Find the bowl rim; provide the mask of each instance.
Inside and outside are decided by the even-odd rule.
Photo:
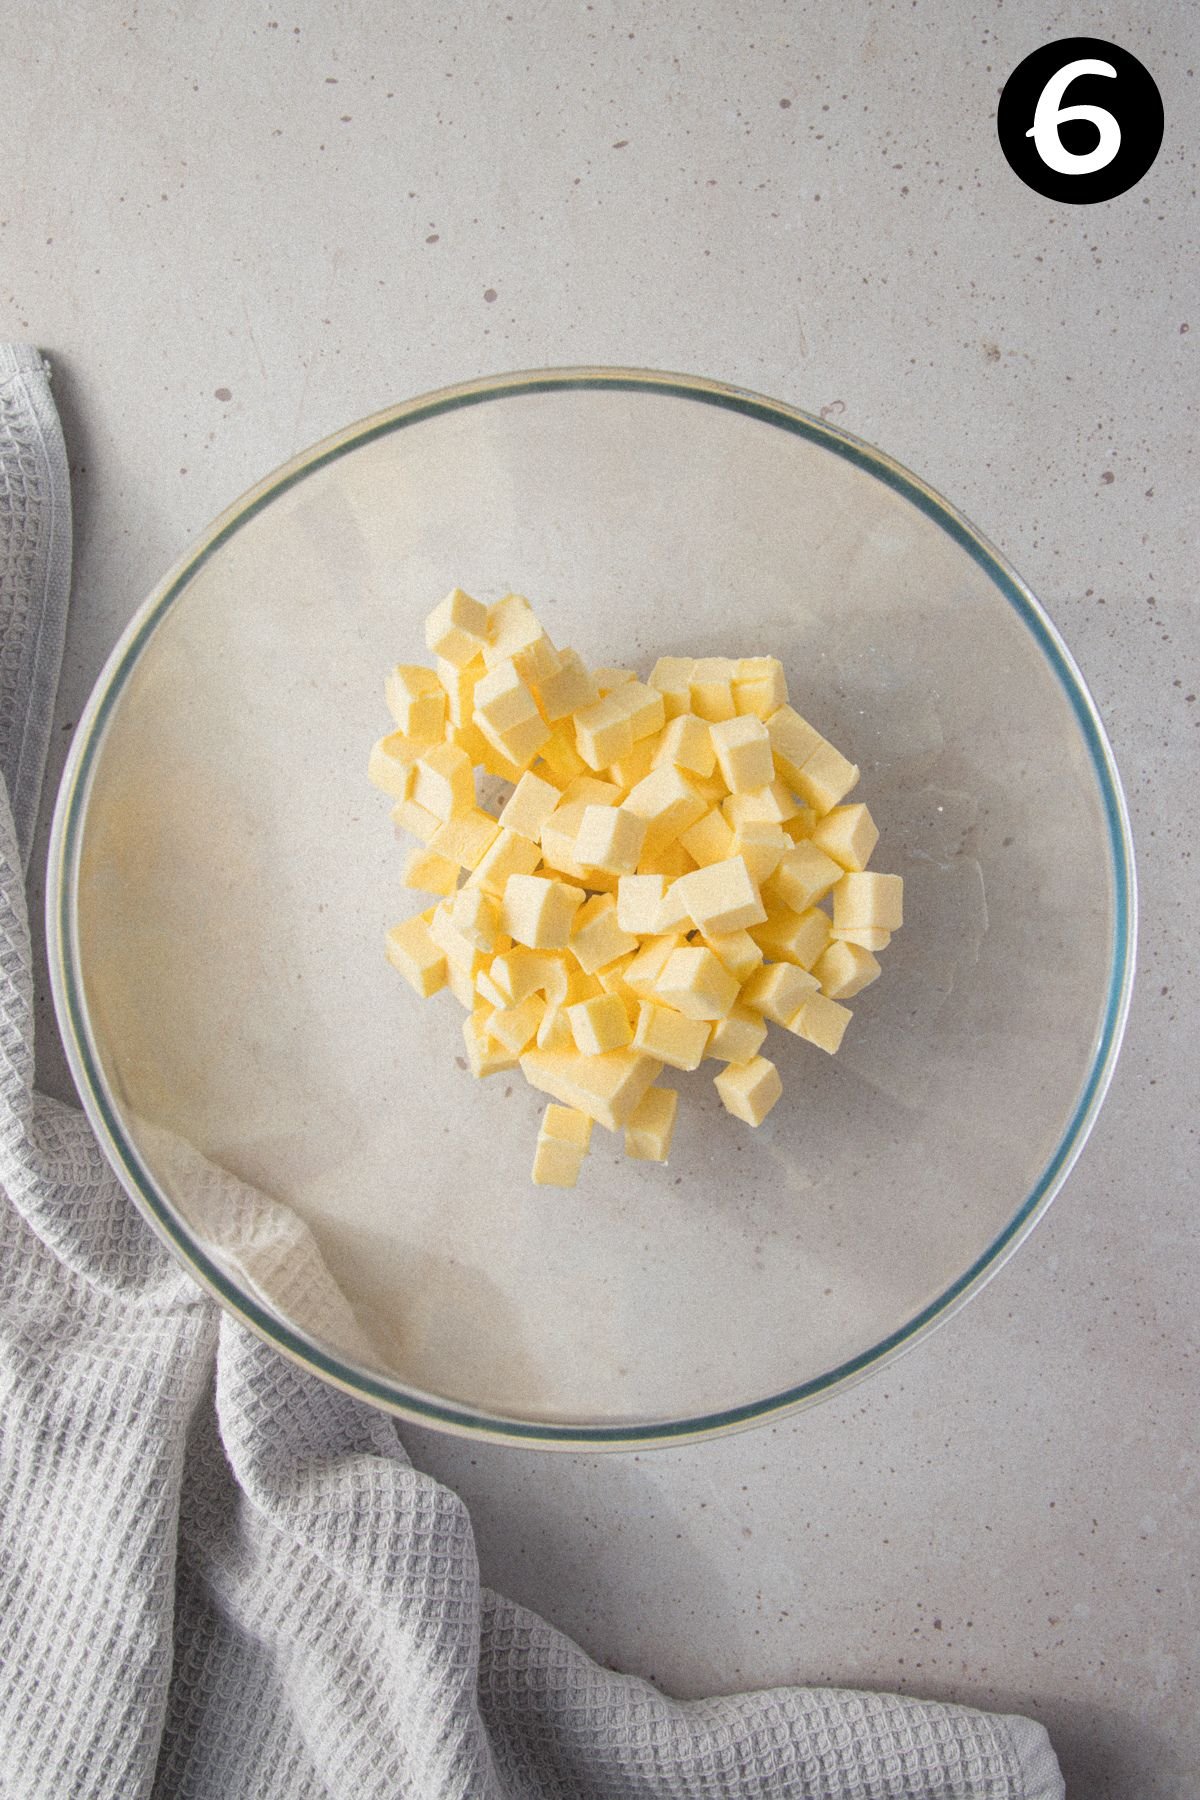
[[[470,1438],[540,1449],[638,1450],[684,1444],[755,1426],[831,1397],[907,1351],[957,1312],[992,1277],[1035,1226],[1065,1182],[1094,1124],[1114,1071],[1131,1001],[1136,951],[1137,882],[1128,810],[1111,746],[1082,674],[1042,604],[1008,561],[956,507],[898,461],[828,420],[748,389],[700,376],[651,369],[582,365],[493,374],[421,394],[351,423],[288,459],[219,514],[137,608],[102,668],[77,726],[57,796],[50,837],[46,894],[46,930],[53,999],[67,1059],[85,1112],[123,1187],[160,1237],[172,1247],[199,1285],[256,1334],[325,1381],[402,1419]],[[877,1343],[810,1380],[752,1402],[689,1417],[614,1424],[535,1420],[479,1409],[389,1379],[321,1345],[238,1284],[195,1239],[127,1134],[107,1086],[83,992],[77,913],[79,863],[88,798],[108,723],[148,641],[201,567],[236,533],[276,498],[317,470],[366,443],[431,417],[492,400],[565,390],[649,392],[714,405],[803,437],[878,479],[923,512],[969,555],[1025,624],[1069,702],[1102,800],[1112,891],[1112,950],[1104,1007],[1085,1080],[1054,1151],[1013,1217],[966,1270],[931,1301]]]

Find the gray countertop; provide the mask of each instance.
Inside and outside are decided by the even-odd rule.
[[[142,596],[217,510],[296,449],[389,401],[483,372],[589,361],[703,372],[795,402],[884,447],[947,494],[1008,554],[1043,599],[1079,662],[1111,734],[1133,812],[1143,909],[1135,1004],[1112,1092],[1077,1169],[1036,1234],[966,1311],[904,1359],[840,1398],[771,1427],[683,1450],[603,1457],[521,1453],[407,1430],[409,1449],[471,1502],[485,1578],[572,1633],[594,1656],[683,1696],[800,1681],[899,1689],[1031,1713],[1048,1724],[1075,1800],[1191,1800],[1200,1788],[1196,1682],[1197,1562],[1195,1090],[1198,653],[1196,602],[1196,84],[1184,6],[1119,2],[1091,27],[1142,57],[1162,90],[1167,124],[1160,158],[1141,184],[1107,205],[1060,206],[1022,187],[998,151],[993,120],[999,86],[1030,49],[1089,24],[1033,5],[794,3],[409,5],[121,7],[107,1],[10,24],[0,79],[7,148],[0,204],[0,338],[31,338],[51,356],[76,484],[76,580],[50,777],[56,780],[76,717],[115,637]],[[44,978],[39,1013],[42,1082],[69,1093]]]

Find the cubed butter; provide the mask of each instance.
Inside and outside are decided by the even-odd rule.
[[[701,718],[713,723],[733,718],[735,714],[733,687],[736,664],[729,658],[712,657],[697,659],[693,665],[689,686],[691,711]]]
[[[712,1020],[725,1016],[738,998],[739,982],[708,948],[687,945],[672,952],[655,984],[654,996],[692,1019]]]
[[[579,754],[590,769],[598,771],[631,752],[634,740],[630,714],[622,708],[617,697],[610,694],[574,713],[575,743]]]
[[[643,1000],[639,1004],[633,1041],[636,1047],[667,1065],[682,1071],[691,1071],[698,1067],[705,1053],[710,1033],[709,1021],[687,1017],[673,1007]]]
[[[787,1027],[819,986],[815,976],[791,963],[779,962],[765,965],[754,972],[744,984],[739,997],[739,1004],[756,1010],[768,1019]]]
[[[767,787],[775,777],[771,738],[763,721],[752,713],[726,719],[710,727],[711,742],[724,780],[731,793],[747,793]]]
[[[620,876],[617,898],[617,920],[620,928],[638,938],[655,933],[657,917],[666,891],[666,878],[660,874],[642,875],[632,874]]]
[[[617,901],[609,894],[594,895],[583,903],[575,915],[568,945],[580,966],[586,973],[596,973],[619,958],[636,950],[638,946],[637,937],[623,930],[619,922]]]
[[[511,875],[506,883],[501,910],[502,926],[516,942],[537,949],[566,949],[574,917],[586,897],[583,889],[549,878],[533,875]]]
[[[496,897],[480,888],[468,887],[458,890],[449,905],[449,916],[452,924],[466,942],[479,952],[492,953],[496,951],[501,931],[499,902]]]
[[[469,870],[475,869],[498,834],[499,828],[496,820],[483,809],[474,807],[441,823],[429,841],[432,850]]]
[[[666,656],[658,659],[649,678],[649,684],[663,693],[665,714],[668,720],[689,711],[691,705],[690,686],[694,662],[692,658]]]
[[[812,842],[844,870],[858,872],[865,870],[878,840],[878,830],[866,805],[859,803],[834,807],[817,822],[812,833]]]
[[[766,922],[767,914],[758,890],[741,855],[736,855],[679,877],[671,891],[676,894],[697,928],[705,934],[730,932]]]
[[[732,853],[733,833],[720,808],[713,807],[680,834],[679,840],[700,868],[727,859]]]
[[[852,1015],[850,1009],[818,991],[810,995],[787,1028],[795,1034],[825,1050],[828,1054],[835,1054],[840,1046],[844,1033]]]
[[[470,758],[462,749],[443,741],[424,750],[415,765],[411,798],[443,821],[474,808],[475,802],[474,774]]]
[[[872,926],[835,928],[831,933],[832,941],[847,942],[858,946],[876,954],[887,948],[891,938],[891,933],[888,929]]]
[[[647,821],[623,806],[587,805],[584,810],[576,836],[574,858],[580,865],[602,869],[620,876],[635,873],[647,833]]]
[[[662,1069],[662,1062],[630,1047],[590,1057],[577,1051],[535,1049],[522,1054],[519,1065],[531,1085],[565,1105],[579,1109],[608,1130],[621,1129]]]
[[[485,1005],[480,1005],[463,1019],[463,1037],[471,1073],[478,1079],[509,1070],[517,1066],[517,1057],[492,1036],[488,1027],[495,1010]]]
[[[768,958],[793,963],[806,970],[810,969],[831,939],[829,916],[819,908],[810,908],[799,914],[784,906],[772,914],[766,924],[749,928],[753,937]]]
[[[673,765],[664,765],[655,769],[633,788],[622,803],[626,809],[646,821],[646,852],[650,853],[677,838],[707,811],[707,805],[685,774]]]
[[[819,903],[832,889],[843,873],[842,867],[813,842],[807,841],[789,850],[780,861],[770,879],[769,895],[776,896],[794,911],[801,912]]]
[[[844,1001],[852,998],[877,979],[881,971],[880,965],[871,952],[855,944],[842,941],[832,941],[814,964],[812,972],[820,982],[822,992],[831,999]]]
[[[820,815],[826,814],[841,801],[859,779],[859,769],[831,744],[823,740],[797,772],[793,785],[795,792]]]
[[[597,686],[578,653],[568,647],[558,652],[559,667],[537,683],[537,694],[545,717],[552,723],[565,719],[571,714],[595,703],[599,697]]]
[[[845,873],[833,888],[833,917],[836,928],[874,927],[892,932],[903,925],[903,881],[899,875],[863,871]]]
[[[431,939],[428,920],[419,915],[391,927],[387,934],[385,944],[388,961],[409,983],[417,994],[424,998],[430,997],[446,985],[447,970],[444,952]]]
[[[663,1163],[667,1161],[673,1137],[679,1096],[675,1090],[652,1086],[637,1105],[625,1128],[625,1154],[632,1159]]]
[[[775,657],[740,658],[735,665],[734,696],[736,711],[740,714],[752,714],[765,721],[777,710],[788,702],[787,684],[782,665]]]
[[[716,761],[711,728],[707,722],[687,712],[672,716],[662,731],[653,752],[654,765],[671,764],[693,774],[705,777],[712,776]]]
[[[766,722],[771,741],[775,766],[780,775],[793,791],[797,791],[797,782],[800,771],[808,759],[824,741],[820,733],[790,706],[785,704],[772,714]]]
[[[499,816],[498,822],[502,832],[509,832],[538,844],[542,828],[560,802],[560,790],[531,771],[524,771]]]
[[[368,779],[377,787],[397,800],[404,800],[410,798],[413,779],[413,768],[424,747],[396,731],[377,741],[371,749],[368,765]]]
[[[513,874],[532,874],[537,870],[542,859],[541,846],[502,827],[496,835],[468,879],[467,887],[479,887],[498,897],[502,896],[509,876]]]
[[[758,1055],[743,1064],[730,1064],[714,1078],[714,1085],[724,1106],[731,1114],[753,1127],[759,1127],[782,1094],[782,1083],[777,1068],[768,1058]]]
[[[400,732],[418,743],[425,744],[435,742],[443,736],[446,714],[446,694],[434,671],[424,666],[399,664],[389,674],[385,683],[386,702]]]
[[[746,929],[703,934],[705,944],[740,982],[744,982],[763,961],[763,952]]]
[[[633,1035],[625,1008],[619,996],[611,993],[603,994],[569,1006],[566,1010],[576,1047],[582,1055],[594,1056],[621,1049],[630,1043]]]
[[[487,643],[488,611],[484,605],[456,587],[430,612],[425,622],[425,641],[430,652],[453,666],[461,668],[483,652]]]
[[[403,831],[417,838],[423,843],[430,844],[441,828],[443,823],[438,817],[409,799],[397,801],[391,810],[390,818],[397,831]]]
[[[545,999],[537,994],[530,994],[517,1007],[496,1009],[488,1021],[487,1028],[491,1036],[513,1055],[518,1055],[533,1042],[546,1007]]]
[[[732,833],[731,853],[741,857],[756,885],[760,885],[771,877],[791,847],[791,841],[780,825],[766,821],[747,819],[737,825]]]
[[[445,897],[453,893],[457,886],[460,870],[456,863],[423,847],[411,850],[406,858],[402,873],[402,881],[404,886]]]
[[[757,1055],[767,1035],[768,1027],[760,1013],[749,1007],[738,1004],[725,1018],[712,1023],[705,1056],[731,1063],[747,1063]]]

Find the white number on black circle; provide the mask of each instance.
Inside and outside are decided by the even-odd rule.
[[[1032,126],[1024,135],[1033,138],[1039,157],[1048,168],[1065,175],[1085,175],[1104,168],[1114,160],[1121,145],[1121,131],[1117,119],[1104,108],[1086,104],[1063,107],[1061,103],[1066,89],[1077,76],[1090,74],[1116,78],[1116,70],[1110,63],[1091,59],[1080,59],[1066,64],[1049,79],[1039,96]],[[1100,140],[1091,151],[1079,155],[1066,149],[1059,134],[1059,124],[1072,120],[1085,120],[1096,126]]]

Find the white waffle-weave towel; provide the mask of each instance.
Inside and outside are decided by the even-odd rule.
[[[20,1800],[563,1800],[1060,1800],[1064,1789],[1044,1729],[1031,1721],[888,1695],[795,1688],[678,1704],[643,1680],[603,1670],[547,1623],[481,1587],[469,1517],[456,1495],[410,1466],[391,1420],[303,1373],[218,1311],[159,1244],[113,1177],[82,1115],[33,1092],[32,977],[24,888],[62,645],[71,561],[68,472],[43,360],[29,347],[0,347],[0,1183],[0,1793]]]

